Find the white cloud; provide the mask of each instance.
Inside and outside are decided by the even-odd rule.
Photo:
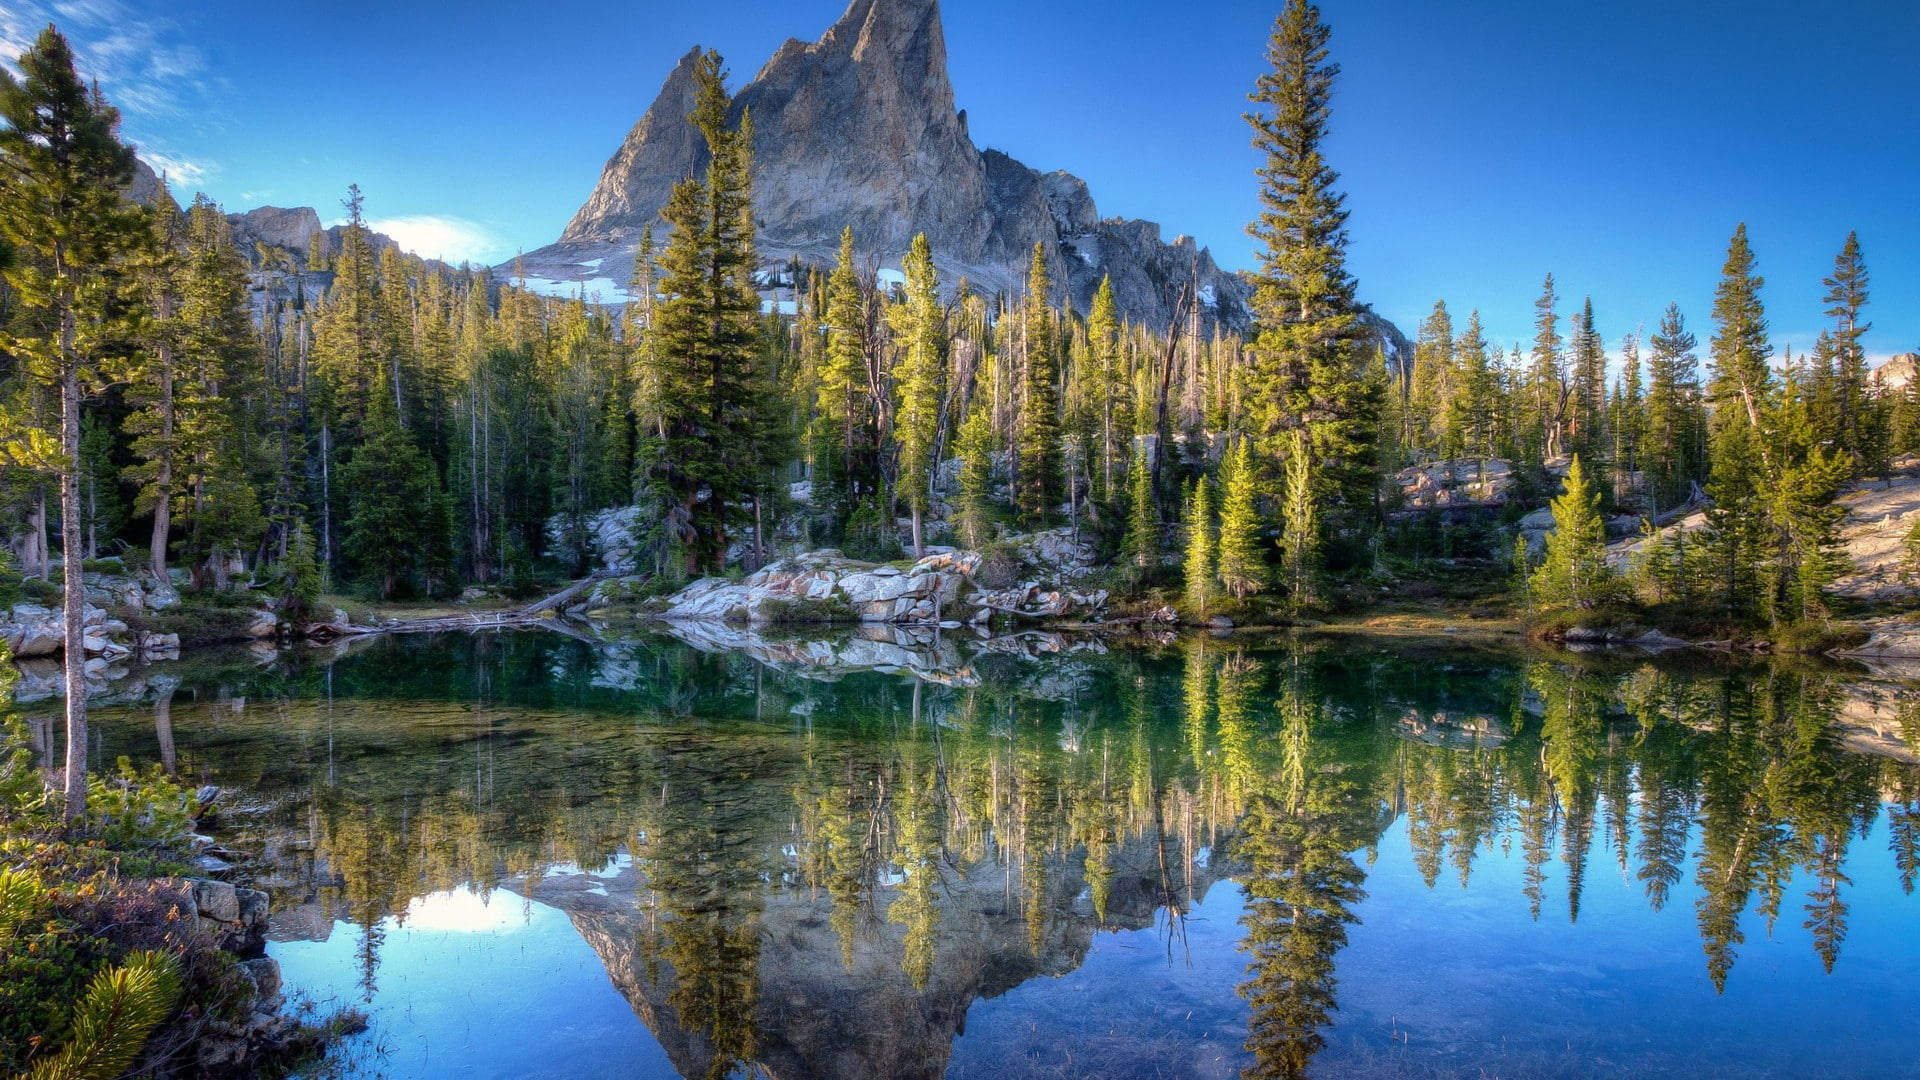
[[[75,50],[77,68],[83,79],[99,81],[109,100],[130,118],[181,117],[206,96],[212,81],[202,54],[172,20],[144,17],[120,0],[8,0],[0,6],[0,61],[17,70],[15,60],[48,24],[56,25]]]
[[[137,152],[139,157],[158,174],[164,178],[177,201],[185,202],[190,200],[196,192],[203,188],[206,180],[217,171],[213,166],[148,147],[141,147]]]
[[[407,215],[403,216],[368,220],[367,225],[371,230],[391,237],[405,250],[417,255],[453,263],[463,262],[492,263],[509,254],[505,242],[482,225],[454,217],[430,215]]]

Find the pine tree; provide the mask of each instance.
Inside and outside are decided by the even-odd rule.
[[[1204,478],[1196,480],[1190,493],[1185,527],[1187,547],[1184,563],[1186,605],[1191,616],[1197,619],[1206,619],[1211,606],[1215,571],[1213,529],[1214,525],[1209,486]]]
[[[967,547],[979,549],[991,535],[992,457],[993,451],[992,425],[988,410],[983,407],[973,410],[962,424],[956,450],[961,463],[955,512],[956,524]]]
[[[1051,306],[1051,280],[1044,244],[1035,243],[1022,313],[1022,386],[1014,475],[1015,504],[1028,522],[1041,525],[1065,494],[1057,381],[1056,344]]]
[[[709,148],[706,176],[676,185],[662,214],[673,230],[661,260],[663,301],[657,306],[653,360],[657,363],[664,433],[649,486],[665,493],[661,515],[687,554],[687,569],[719,568],[725,559],[732,516],[740,505],[764,492],[773,464],[768,457],[783,444],[773,436],[779,419],[769,371],[760,361],[758,342],[759,299],[753,278],[756,266],[749,181],[751,136],[750,116],[728,127],[729,101],[719,54],[708,51],[698,63],[696,101],[691,120]]]
[[[1573,325],[1569,387],[1568,427],[1570,448],[1586,458],[1599,490],[1606,490],[1604,451],[1608,447],[1604,428],[1607,384],[1606,375],[1607,361],[1601,336],[1595,326],[1591,298],[1587,298]]]
[[[1281,538],[1284,574],[1290,605],[1297,611],[1310,611],[1320,606],[1322,564],[1320,515],[1307,439],[1303,432],[1296,435],[1295,451],[1287,458],[1283,496],[1283,530]]]
[[[1447,426],[1464,453],[1480,458],[1495,456],[1499,430],[1500,404],[1497,372],[1489,358],[1487,345],[1477,309],[1470,314],[1467,327],[1458,338],[1455,349],[1459,371],[1458,385],[1447,403]]]
[[[4,417],[8,459],[58,474],[63,527],[64,647],[68,658],[84,655],[83,549],[80,542],[82,463],[81,412],[85,397],[117,357],[124,326],[115,300],[118,264],[141,244],[142,216],[119,196],[134,174],[134,153],[116,137],[119,113],[76,75],[70,44],[49,25],[9,69],[0,68],[0,204],[0,233],[13,254],[4,276],[18,306],[0,347],[16,357],[33,380],[57,392],[60,423],[51,435],[27,417]],[[70,820],[85,813],[88,736],[86,720],[87,687],[81,663],[67,663],[65,683],[67,737],[65,811]]]
[[[1619,597],[1617,580],[1605,557],[1605,523],[1599,512],[1600,494],[1586,478],[1579,455],[1574,456],[1564,481],[1563,493],[1552,502],[1554,529],[1548,536],[1545,559],[1531,575],[1530,591],[1536,606],[1589,611]]]
[[[1648,378],[1644,416],[1644,443],[1650,453],[1646,462],[1651,498],[1655,511],[1685,502],[1693,484],[1706,478],[1705,418],[1702,407],[1695,354],[1696,338],[1686,330],[1678,304],[1669,304],[1656,333],[1649,339]]]
[[[1318,491],[1306,497],[1327,499],[1335,516],[1358,517],[1371,510],[1376,477],[1375,441],[1384,386],[1368,376],[1353,280],[1346,267],[1347,216],[1336,173],[1322,156],[1339,66],[1328,59],[1329,31],[1316,6],[1306,0],[1289,0],[1271,31],[1267,55],[1271,70],[1261,75],[1250,98],[1257,110],[1247,116],[1264,161],[1258,171],[1262,211],[1249,231],[1261,244],[1252,307],[1257,324],[1248,379],[1249,419],[1263,468],[1275,470],[1301,452],[1294,432],[1304,424]]]
[[[1564,451],[1566,412],[1568,390],[1562,352],[1563,340],[1558,330],[1557,298],[1553,277],[1550,272],[1545,279],[1541,296],[1536,301],[1535,333],[1527,377],[1529,416],[1527,429],[1534,452],[1544,459],[1555,458]]]
[[[1457,393],[1456,350],[1451,317],[1442,299],[1420,325],[1411,374],[1403,383],[1405,413],[1403,417],[1403,444],[1416,458],[1431,455],[1444,458],[1454,456],[1459,436],[1448,428],[1449,412],[1445,406]]]
[[[347,522],[344,553],[356,565],[378,599],[385,600],[395,596],[406,577],[420,568],[424,546],[431,540],[422,527],[422,514],[431,508],[434,492],[429,463],[400,424],[390,401],[384,394],[375,396],[367,414],[367,438],[354,453],[342,475],[343,487],[350,493],[351,513]]]
[[[147,315],[143,328],[145,362],[126,395],[134,408],[124,423],[136,461],[125,472],[137,486],[135,512],[152,513],[148,571],[156,582],[166,584],[176,466],[180,452],[175,390],[180,370],[176,352],[182,328],[177,320],[185,221],[163,181],[150,211],[150,236],[137,271],[145,288]]]
[[[1087,323],[1089,362],[1096,374],[1096,391],[1100,414],[1101,452],[1101,476],[1100,499],[1110,502],[1114,497],[1114,468],[1121,440],[1131,431],[1130,396],[1126,382],[1115,298],[1110,277],[1103,277],[1092,302]]]
[[[1260,524],[1256,508],[1257,480],[1250,441],[1242,437],[1225,456],[1218,548],[1218,578],[1237,601],[1243,601],[1249,595],[1263,590],[1266,568],[1260,553]]]
[[[894,333],[903,351],[895,376],[898,399],[896,431],[898,440],[900,487],[911,513],[914,556],[923,556],[922,519],[931,496],[931,470],[946,369],[948,338],[945,313],[940,302],[938,279],[927,237],[923,232],[916,237],[902,265],[906,279],[905,302],[890,311]]]
[[[1612,436],[1612,461],[1615,467],[1616,498],[1624,499],[1634,484],[1634,477],[1643,470],[1642,451],[1646,420],[1640,348],[1637,336],[1630,334],[1623,340],[1620,374],[1615,384],[1614,402],[1608,413],[1610,432]]]
[[[280,593],[279,607],[282,616],[296,625],[306,622],[316,609],[323,587],[323,579],[317,559],[313,535],[304,521],[297,521],[293,527],[287,555],[279,567]]]
[[[1862,321],[1861,314],[1868,301],[1869,278],[1856,233],[1850,232],[1836,261],[1833,275],[1825,279],[1827,315],[1836,321],[1828,337],[1833,351],[1836,442],[1841,450],[1856,457],[1856,475],[1864,475],[1871,452],[1873,418],[1869,415],[1875,405],[1869,398],[1869,371],[1862,339],[1872,325]]]
[[[217,206],[201,195],[188,213],[185,257],[181,267],[178,354],[180,377],[174,387],[177,445],[174,521],[183,529],[182,554],[196,587],[227,586],[226,563],[252,547],[264,527],[259,497],[252,483],[246,421],[239,408],[257,384],[261,356],[252,331],[246,264],[233,245],[230,227]]]
[[[1713,310],[1717,330],[1712,341],[1712,367],[1708,393],[1712,408],[1710,420],[1710,478],[1706,489],[1714,504],[1708,512],[1706,549],[1713,568],[1715,598],[1726,617],[1738,620],[1756,614],[1763,594],[1758,574],[1765,519],[1759,497],[1767,474],[1774,469],[1763,418],[1773,404],[1774,380],[1768,361],[1773,351],[1767,341],[1768,328],[1759,292],[1762,285],[1743,223],[1732,236]]]
[[[850,225],[843,230],[836,266],[829,277],[826,290],[824,363],[819,367],[817,413],[820,425],[815,444],[829,456],[816,487],[817,501],[829,508],[836,529],[844,526],[855,509],[874,495],[872,431],[866,397],[866,305],[855,266],[854,236]]]
[[[1142,577],[1160,565],[1160,528],[1153,496],[1150,460],[1143,441],[1137,440],[1128,476],[1130,493],[1128,527],[1123,548],[1137,578]]]

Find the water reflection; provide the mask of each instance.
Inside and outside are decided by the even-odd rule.
[[[1784,910],[1812,944],[1804,964],[1843,966],[1851,905],[1899,903],[1920,872],[1920,772],[1907,757],[1855,753],[1840,737],[1851,675],[1793,666],[1719,670],[1290,643],[1244,648],[1200,637],[1140,649],[1010,646],[871,660],[881,644],[760,643],[753,656],[662,639],[608,644],[537,635],[389,641],[331,666],[286,663],[169,686],[107,724],[101,752],[165,756],[183,775],[241,786],[262,800],[243,826],[268,857],[283,936],[351,924],[363,997],[380,998],[385,935],[420,915],[420,897],[506,890],[565,912],[682,1076],[943,1076],[972,1004],[1081,967],[1100,930],[1154,928],[1175,964],[1183,963],[1183,918],[1226,878],[1238,883],[1242,979],[1219,986],[1222,1011],[1237,988],[1246,1077],[1306,1076],[1339,1016],[1342,964],[1385,838],[1401,829],[1412,869],[1427,890],[1502,891],[1508,920],[1573,927],[1601,866],[1632,882],[1643,903],[1612,932],[1629,935],[1678,900],[1691,904],[1705,975],[1724,993],[1752,931],[1772,937]],[[1182,1074],[1169,1040],[1141,1043],[1126,1062],[1080,1063],[1087,1075]],[[1881,828],[1898,885],[1854,896],[1857,868],[1888,853],[1851,850]],[[1894,687],[1907,735],[1920,735],[1910,688]],[[1475,875],[1517,855],[1519,874]]]

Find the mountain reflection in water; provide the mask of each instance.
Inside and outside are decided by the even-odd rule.
[[[425,979],[481,979],[486,954],[471,943],[534,926],[578,935],[679,1075],[801,1077],[1316,1075],[1660,1075],[1737,1068],[1742,1075],[1912,1075],[1919,1006],[1911,892],[1920,871],[1920,774],[1909,752],[1856,753],[1838,723],[1862,677],[1793,665],[1730,668],[1300,641],[1240,644],[1201,637],[1113,649],[1043,637],[1021,643],[598,641],[525,633],[384,640],[331,663],[291,660],[154,682],[144,700],[101,712],[99,756],[172,761],[183,775],[246,793],[225,827],[261,853],[277,929],[282,954],[297,989],[307,948],[347,961],[386,1038],[407,1045],[410,989]],[[564,1075],[593,1073],[555,1024],[496,1000],[467,1025]],[[1912,686],[1877,682],[1893,732],[1920,739]],[[387,942],[432,931],[439,951],[406,953],[427,971],[393,970]],[[437,1069],[399,1055],[391,1074],[438,1075]],[[538,966],[544,944],[500,963]],[[964,1038],[972,1014],[993,1036]],[[1852,956],[1851,924],[1871,941]]]

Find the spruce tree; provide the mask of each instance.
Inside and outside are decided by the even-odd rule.
[[[1530,412],[1527,427],[1533,453],[1544,459],[1555,458],[1565,450],[1565,416],[1567,401],[1567,388],[1562,351],[1563,341],[1558,329],[1557,296],[1553,277],[1550,272],[1545,279],[1541,296],[1535,302],[1535,332],[1527,378],[1527,401]]]
[[[702,55],[696,71],[696,104],[690,118],[709,149],[705,176],[677,183],[662,214],[672,229],[663,257],[653,361],[658,364],[663,432],[649,487],[666,493],[660,516],[686,553],[688,571],[719,568],[724,561],[732,520],[740,504],[763,493],[773,466],[768,455],[781,444],[773,438],[777,415],[770,373],[759,358],[759,301],[753,277],[756,266],[749,180],[751,136],[750,116],[729,127],[729,103],[720,56],[710,51]]]
[[[1870,398],[1869,371],[1862,339],[1872,324],[1862,321],[1870,281],[1856,233],[1850,232],[1835,262],[1834,273],[1823,281],[1827,287],[1825,312],[1835,323],[1828,335],[1833,354],[1836,441],[1840,449],[1856,458],[1856,474],[1864,475],[1871,451],[1874,402]]]
[[[1142,440],[1137,440],[1128,474],[1129,486],[1128,528],[1124,545],[1125,554],[1137,578],[1142,578],[1160,565],[1160,528],[1153,496],[1150,460]]]
[[[1329,31],[1316,6],[1306,0],[1288,0],[1269,37],[1267,57],[1271,69],[1260,76],[1250,97],[1256,110],[1246,115],[1264,163],[1259,167],[1261,214],[1248,230],[1260,244],[1252,307],[1257,326],[1248,375],[1249,418],[1262,468],[1273,471],[1302,452],[1295,431],[1305,425],[1308,475],[1317,477],[1307,498],[1326,498],[1335,516],[1356,519],[1371,510],[1377,473],[1374,447],[1384,386],[1369,376],[1353,280],[1346,267],[1347,215],[1337,175],[1323,156],[1338,65],[1328,58]]]
[[[1765,524],[1760,492],[1774,466],[1763,417],[1772,409],[1775,389],[1766,317],[1759,291],[1763,285],[1742,223],[1732,237],[1713,309],[1716,331],[1711,343],[1712,363],[1708,394],[1712,409],[1710,421],[1710,477],[1706,489],[1714,504],[1709,510],[1706,549],[1713,568],[1714,598],[1725,617],[1738,621],[1757,614],[1763,593],[1759,573]]]
[[[1604,427],[1607,385],[1606,374],[1607,360],[1602,339],[1594,323],[1593,306],[1589,296],[1574,321],[1571,345],[1571,369],[1569,375],[1568,435],[1570,448],[1586,458],[1589,469],[1595,473],[1596,487],[1604,492],[1607,485],[1602,457],[1607,445]]]
[[[1455,350],[1459,372],[1458,384],[1447,403],[1447,427],[1464,454],[1483,459],[1495,455],[1500,411],[1498,376],[1488,354],[1488,347],[1477,309],[1471,312],[1467,327],[1457,339]]]
[[[1094,297],[1087,320],[1089,360],[1096,374],[1101,440],[1101,484],[1099,496],[1104,502],[1114,499],[1114,468],[1120,442],[1132,429],[1130,421],[1130,396],[1126,383],[1115,298],[1110,277],[1103,277]]]
[[[1289,603],[1295,611],[1310,611],[1320,606],[1322,563],[1320,514],[1306,434],[1297,432],[1294,452],[1287,458],[1283,493],[1281,546],[1283,553],[1283,570]]]
[[[1457,394],[1456,350],[1451,316],[1442,299],[1420,325],[1411,374],[1402,381],[1405,407],[1402,426],[1404,447],[1415,461],[1430,454],[1443,458],[1454,456],[1459,436],[1447,426],[1451,415],[1445,406]]]
[[[1218,546],[1218,578],[1237,601],[1244,601],[1248,595],[1262,591],[1265,579],[1265,566],[1260,551],[1260,525],[1256,505],[1258,480],[1249,439],[1240,438],[1225,456]]]
[[[1605,558],[1605,523],[1599,512],[1600,493],[1586,478],[1579,455],[1574,456],[1564,481],[1563,492],[1551,504],[1555,529],[1548,536],[1544,561],[1531,574],[1530,593],[1536,606],[1588,611],[1619,597],[1617,579]]]
[[[900,487],[911,514],[914,556],[924,555],[922,519],[930,498],[932,459],[944,386],[948,340],[945,312],[940,303],[938,279],[927,237],[923,232],[916,237],[904,261],[905,301],[890,311],[895,338],[903,351],[894,376],[898,398],[896,430],[898,443]]]
[[[126,328],[116,298],[120,265],[142,242],[143,217],[119,194],[134,176],[134,153],[117,139],[118,112],[77,76],[69,43],[49,25],[9,69],[0,70],[0,226],[0,235],[12,253],[4,274],[17,308],[0,343],[36,382],[53,390],[59,403],[58,427],[50,433],[29,418],[4,418],[9,460],[58,474],[63,541],[66,737],[65,814],[70,820],[85,814],[87,789],[87,686],[84,676],[84,600],[81,534],[83,473],[80,419],[83,403],[120,354],[119,340]]]
[[[1649,338],[1648,379],[1644,411],[1644,442],[1648,452],[1646,463],[1651,500],[1656,511],[1685,502],[1693,485],[1706,477],[1705,419],[1700,394],[1694,336],[1686,330],[1678,305],[1669,303],[1656,333]]]
[[[1189,496],[1185,526],[1187,549],[1184,562],[1186,606],[1190,615],[1197,619],[1205,619],[1211,608],[1215,570],[1213,532],[1214,523],[1209,487],[1204,477],[1195,481]]]
[[[993,444],[991,419],[985,407],[973,409],[962,425],[956,448],[960,463],[957,498],[954,510],[957,525],[964,543],[971,548],[978,550],[991,535],[992,462]]]
[[[252,327],[246,264],[234,246],[229,225],[217,206],[201,195],[188,213],[185,257],[181,266],[178,355],[181,376],[175,388],[177,451],[174,520],[182,530],[182,557],[197,588],[227,585],[226,563],[254,546],[265,525],[251,475],[251,456],[245,418],[239,407],[256,390],[261,358]]]
[[[124,423],[135,461],[125,472],[137,486],[135,512],[152,513],[148,571],[157,583],[166,584],[176,466],[181,451],[175,389],[181,373],[176,350],[182,328],[178,320],[181,257],[185,242],[185,220],[163,182],[149,212],[150,235],[137,272],[145,288],[146,316],[142,330],[144,361],[128,389],[127,398],[134,407]]]
[[[390,399],[380,393],[370,404],[366,420],[367,436],[342,472],[343,487],[349,494],[351,508],[343,550],[379,600],[393,598],[407,578],[421,567],[423,551],[431,539],[422,522],[432,508],[435,492],[430,463],[399,423]]]
[[[1043,525],[1053,508],[1065,495],[1057,382],[1056,343],[1050,299],[1051,279],[1044,244],[1035,243],[1021,319],[1021,392],[1015,471],[1015,504],[1030,524]]]
[[[842,528],[857,508],[874,495],[872,432],[866,398],[866,303],[855,266],[854,236],[850,225],[843,230],[837,261],[826,285],[824,360],[819,370],[817,411],[820,427],[815,442],[828,457],[816,486],[817,501],[830,509],[834,530]]]

